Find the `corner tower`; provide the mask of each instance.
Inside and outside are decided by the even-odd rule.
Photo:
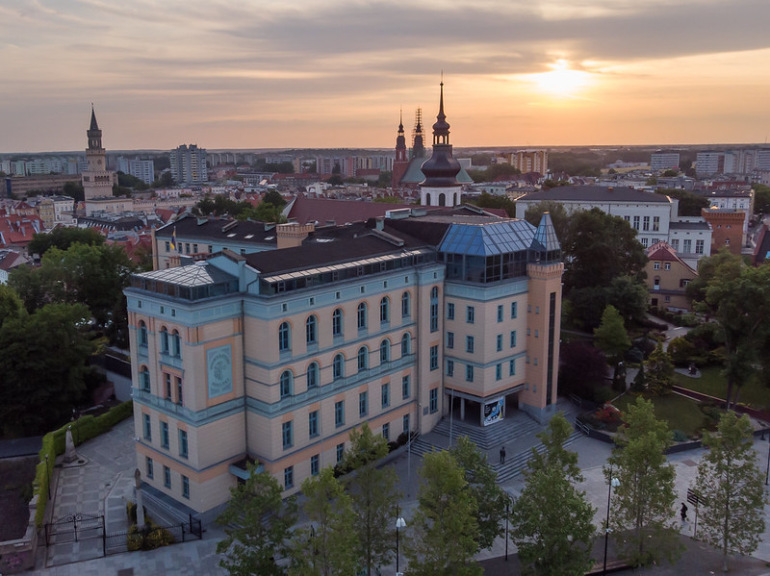
[[[117,183],[116,173],[106,170],[106,152],[102,145],[102,131],[99,129],[93,105],[89,129],[87,130],[88,146],[86,150],[87,168],[82,174],[82,183],[84,190],[84,196],[86,200],[94,198],[112,196],[112,186]]]
[[[431,158],[422,164],[421,169],[426,178],[420,185],[421,205],[440,206],[455,206],[460,205],[461,185],[457,180],[457,176],[461,169],[459,162],[453,157],[452,146],[449,142],[449,126],[444,112],[443,91],[443,80],[441,83],[440,104],[436,122],[433,126],[433,148]]]

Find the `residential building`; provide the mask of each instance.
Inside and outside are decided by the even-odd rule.
[[[652,154],[651,153],[650,167],[652,171],[664,171],[670,169],[679,170],[680,154],[677,152],[658,151]]]
[[[155,230],[153,234],[153,266],[155,270],[178,266],[182,260],[189,259],[197,260],[206,258],[212,254],[227,250],[242,255],[268,250],[275,250],[278,245],[278,236],[275,224],[248,221],[224,220],[213,218],[198,218],[187,215]]]
[[[170,164],[172,176],[176,183],[189,185],[202,184],[208,182],[208,174],[206,160],[206,150],[201,148],[194,144],[188,146],[183,144],[170,152]]]
[[[697,153],[695,167],[697,178],[705,177],[723,173],[724,171],[725,154],[723,152],[711,151]]]
[[[528,149],[516,151],[510,155],[510,164],[517,168],[523,174],[534,172],[544,175],[548,172],[548,151],[544,149]]]
[[[749,229],[749,225],[754,207],[754,191],[743,186],[739,188],[713,189],[700,194],[708,200],[711,208],[723,211],[733,211],[740,212],[742,216],[739,226],[741,234],[740,240],[737,245],[742,246],[747,244]],[[735,237],[731,235],[731,241],[735,243]],[[734,226],[735,221],[729,223]],[[717,243],[721,246],[721,242]]]
[[[648,259],[645,269],[650,298],[649,305],[673,311],[691,311],[690,302],[686,295],[686,285],[698,276],[697,271],[682,260],[671,246],[664,242],[660,242],[650,247],[646,251]]]

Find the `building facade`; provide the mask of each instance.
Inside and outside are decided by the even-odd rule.
[[[689,283],[698,276],[697,272],[678,256],[676,251],[671,246],[664,242],[660,242],[647,249],[648,262],[645,266],[646,278],[649,291],[649,305],[673,311],[691,311],[691,304],[686,295],[686,288]]]
[[[523,174],[534,172],[544,175],[548,172],[548,151],[544,149],[528,149],[526,150],[520,150],[515,152],[510,155],[510,163]]]
[[[664,171],[670,169],[679,170],[680,156],[679,152],[666,152],[661,151],[651,154],[650,165],[651,170],[656,171]]]
[[[460,417],[490,426],[515,407],[542,421],[549,417],[556,403],[562,266],[558,244],[547,216],[538,230],[523,221],[457,213],[352,224],[310,234],[299,246],[241,256],[227,250],[203,262],[135,275],[126,292],[130,322],[138,464],[150,489],[199,513],[211,512],[227,501],[230,487],[245,474],[244,462],[249,459],[278,477],[288,495],[296,491],[304,478],[340,461],[352,429],[367,421],[374,431],[391,440],[408,430],[426,434],[454,405]]]

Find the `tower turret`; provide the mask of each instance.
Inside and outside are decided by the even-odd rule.
[[[444,112],[443,85],[443,80],[441,85],[439,110],[436,122],[433,126],[433,149],[431,158],[422,164],[421,169],[426,179],[420,184],[421,190],[421,201],[422,205],[447,206],[459,205],[461,187],[456,178],[461,169],[459,162],[453,157],[452,146],[449,142],[449,126]]]

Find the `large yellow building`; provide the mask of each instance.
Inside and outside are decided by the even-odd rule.
[[[511,410],[521,410],[543,422],[556,410],[562,272],[561,251],[548,214],[537,228],[523,220],[501,218],[471,207],[446,206],[429,212],[422,208],[391,210],[385,218],[318,228],[288,224],[276,227],[277,249],[243,255],[226,249],[196,262],[134,275],[126,292],[129,314],[137,459],[150,494],[209,518],[229,499],[229,489],[245,476],[249,460],[276,476],[288,495],[298,490],[302,480],[341,460],[352,429],[367,421],[374,431],[392,440],[407,432],[429,433],[453,405],[458,418],[494,427]],[[442,105],[434,131],[442,161],[423,166],[431,194],[451,198],[457,185]]]

